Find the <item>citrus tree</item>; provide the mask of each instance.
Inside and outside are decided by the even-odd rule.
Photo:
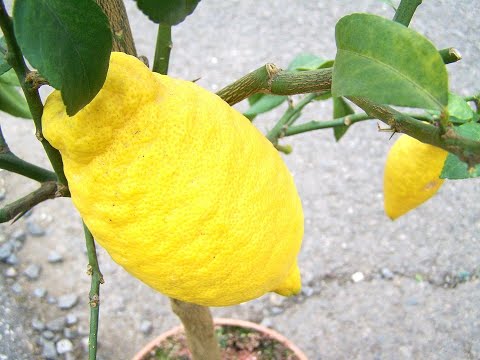
[[[208,306],[238,304],[273,290],[288,297],[300,290],[300,276],[296,262],[303,232],[303,214],[295,186],[278,152],[289,153],[291,148],[281,143],[286,137],[315,130],[332,128],[337,142],[356,122],[377,119],[387,124],[383,131],[403,133],[388,155],[385,173],[385,212],[394,220],[433,196],[445,179],[460,179],[479,176],[480,150],[479,95],[462,97],[449,91],[446,64],[461,60],[456,49],[437,49],[426,37],[407,27],[421,0],[401,0],[392,20],[369,14],[352,14],[340,19],[335,28],[337,52],[333,60],[311,55],[295,57],[286,71],[268,63],[213,94],[191,82],[166,77],[172,40],[170,29],[194,12],[199,0],[179,1],[136,0],[139,8],[159,26],[152,70],[147,59],[137,54],[122,0],[15,0],[12,18],[0,0],[0,25],[3,35],[0,44],[0,109],[12,115],[34,120],[37,135],[51,163],[53,172],[21,159],[11,152],[0,131],[0,167],[41,183],[37,190],[0,209],[1,222],[15,221],[36,205],[48,199],[70,196],[83,218],[91,278],[89,358],[96,359],[100,287],[103,279],[96,256],[94,237],[108,250],[113,259],[142,281],[172,298],[172,307],[183,323],[194,359],[220,359]],[[333,113],[330,121],[297,122],[306,106],[319,101],[333,101]],[[256,117],[275,108],[288,101],[288,109],[264,137],[251,125]],[[240,272],[230,272],[228,253],[242,247],[245,266]],[[43,104],[37,90],[47,83],[56,89]],[[249,106],[243,116],[229,107],[247,98]],[[306,94],[294,102],[290,95]]]

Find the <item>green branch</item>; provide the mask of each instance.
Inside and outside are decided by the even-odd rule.
[[[172,50],[171,26],[163,24],[159,24],[155,51],[153,67],[152,70],[160,74],[167,75],[169,63],[171,48]]]
[[[293,123],[290,119],[297,119],[298,115],[305,106],[313,101],[319,94],[313,93],[314,94],[309,94],[299,101],[299,103],[294,106],[290,106],[274,127],[270,130],[266,136],[268,140],[274,144],[277,144],[278,138],[282,136],[287,127]]]
[[[220,97],[230,105],[233,105],[243,100],[256,93],[264,93],[280,95],[289,95],[329,91],[331,86],[332,72],[332,68],[298,72],[281,70],[276,65],[269,63],[246,75],[240,79],[220,90],[217,94]]]
[[[66,186],[68,183],[63,171],[63,164],[61,156],[59,152],[49,144],[47,140],[43,137],[41,120],[43,112],[43,105],[37,89],[33,89],[27,85],[25,79],[30,72],[23,58],[23,56],[14,34],[12,21],[6,10],[3,0],[0,0],[0,27],[4,35],[8,50],[6,55],[6,59],[16,73],[22,88],[34,122],[36,130],[36,137],[42,144],[56,174],[60,183]]]
[[[16,221],[28,211],[40,203],[46,200],[64,196],[68,193],[68,189],[65,186],[54,181],[48,181],[41,184],[40,188],[29,194],[0,209],[0,223],[3,223],[12,220]]]
[[[48,170],[25,161],[18,157],[13,153],[12,153],[7,144],[3,135],[1,127],[0,128],[0,168],[10,171],[40,182],[53,181],[57,181],[57,177],[56,174]]]
[[[104,283],[103,275],[100,271],[96,253],[95,243],[92,235],[84,222],[83,224],[85,236],[88,260],[89,261],[87,274],[91,276],[91,288],[89,294],[90,316],[89,343],[88,341],[89,356],[88,360],[95,360],[98,346],[98,324],[100,304],[100,284]]]
[[[480,142],[458,135],[452,127],[447,128],[445,133],[442,133],[441,129],[434,125],[423,122],[400,112],[388,106],[376,104],[365,98],[359,97],[346,97],[351,101],[361,108],[369,115],[382,121],[390,126],[394,131],[404,133],[417,139],[422,142],[439,147],[454,154],[463,161],[470,167],[480,164]]]
[[[422,2],[422,0],[402,0],[399,5],[394,17],[393,20],[407,27],[408,27],[413,16],[417,8]]]

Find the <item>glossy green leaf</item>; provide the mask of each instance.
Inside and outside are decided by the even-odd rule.
[[[440,176],[440,178],[455,179],[462,179],[476,177],[480,176],[480,164],[475,166],[474,168],[469,169],[466,163],[462,161],[456,156],[450,153],[449,153],[446,160]],[[456,128],[457,133],[461,136],[475,140],[480,141],[480,124],[474,122],[470,122],[460,126]]]
[[[431,42],[418,33],[400,24],[375,15],[359,13],[343,17],[336,25],[336,34],[337,52],[333,73],[332,90],[333,96],[361,96],[381,104],[385,104],[432,109],[443,111],[448,103],[448,81],[446,68],[439,53]]]
[[[4,37],[0,37],[0,76],[4,74],[6,72],[12,68],[6,60],[5,57],[7,47],[5,42]]]
[[[474,112],[467,102],[460,96],[453,93],[449,93],[449,98],[448,107],[449,117],[452,122],[459,123],[466,122],[472,120],[473,116],[474,116]]]
[[[105,80],[108,68],[112,42],[108,19],[99,6],[93,0],[16,0],[13,12],[15,34],[22,50],[27,59],[53,87],[60,90],[69,115],[73,115],[91,101],[101,88]]]
[[[243,115],[252,120],[259,114],[267,112],[282,104],[287,98],[287,96],[283,96],[267,94],[259,94],[262,96],[258,98],[255,101]]]
[[[19,92],[17,87],[7,84],[0,82],[0,111],[3,111],[14,116],[27,119],[31,119],[31,114],[28,106],[25,99]]]
[[[344,117],[349,115],[354,114],[354,111],[350,105],[341,97],[334,97],[333,100],[333,118],[335,119]],[[342,125],[344,126],[338,126],[333,128],[334,132],[334,136],[337,142],[341,139],[346,132],[350,126]]]
[[[187,16],[193,13],[200,0],[136,0],[138,8],[154,22],[172,26],[183,22]]]
[[[13,69],[11,69],[9,70],[0,76],[0,83],[7,84],[7,85],[20,86],[20,83],[16,74]]]

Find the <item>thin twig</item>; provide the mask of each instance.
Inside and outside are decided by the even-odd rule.
[[[91,287],[89,295],[90,315],[90,323],[88,347],[89,351],[89,360],[95,360],[98,346],[98,325],[100,305],[100,284],[104,284],[104,279],[99,267],[96,252],[95,242],[91,233],[84,222],[83,224],[85,236],[88,260],[89,262],[87,270],[87,274],[91,276]]]
[[[399,5],[395,14],[393,21],[395,21],[408,27],[413,16],[417,8],[422,2],[422,0],[402,0]]]
[[[12,220],[16,221],[33,207],[46,200],[64,196],[67,190],[65,186],[54,181],[48,181],[41,184],[40,188],[25,196],[7,205],[0,210],[0,223],[3,223]]]
[[[154,61],[152,70],[160,74],[167,75],[169,63],[171,48],[172,50],[171,26],[164,24],[159,24],[158,29],[156,45],[155,50]]]

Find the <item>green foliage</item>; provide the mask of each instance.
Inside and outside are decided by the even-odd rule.
[[[287,96],[283,96],[267,94],[259,94],[254,98],[248,100],[251,105],[244,114],[248,119],[252,120],[259,114],[267,112],[275,108],[283,103],[287,98]]]
[[[464,123],[470,121],[474,119],[476,114],[474,112],[467,102],[460,96],[453,93],[449,93],[449,99],[448,106],[449,118],[451,122],[456,123]]]
[[[6,72],[11,69],[11,67],[6,60],[5,57],[7,47],[5,41],[3,37],[1,37],[0,40],[0,76],[4,74]]]
[[[334,97],[333,100],[333,119],[344,117],[348,115],[354,114],[354,111],[350,105],[341,97]],[[350,126],[344,125],[342,126],[338,126],[333,128],[334,132],[334,136],[337,142],[341,139],[346,132]]]
[[[169,0],[135,0],[139,9],[155,23],[173,26],[183,22],[187,16],[193,13],[200,0],[177,0],[173,1]]]
[[[32,118],[28,105],[24,97],[19,91],[18,87],[20,86],[18,79],[13,69],[9,70],[0,76],[0,111],[3,111],[17,117],[28,119]]]
[[[367,14],[354,14],[343,17],[336,25],[336,40],[338,49],[335,61],[332,84],[332,92],[334,96],[361,96],[381,104],[385,104],[432,109],[443,111],[448,102],[448,81],[446,68],[440,55],[431,42],[418,33],[402,25],[375,15]]]
[[[91,101],[99,91],[105,81],[112,44],[111,33],[107,17],[93,0],[17,0],[14,5],[13,17],[15,34],[21,49],[28,60],[54,88],[61,90],[63,99],[69,115],[73,115]]]
[[[448,154],[448,155],[441,173],[440,178],[453,179],[462,179],[476,177],[480,176],[480,164],[476,165],[476,166],[469,169],[466,163],[462,161],[456,156],[452,154]],[[459,135],[470,139],[480,141],[480,124],[475,122],[469,122],[455,128]]]

